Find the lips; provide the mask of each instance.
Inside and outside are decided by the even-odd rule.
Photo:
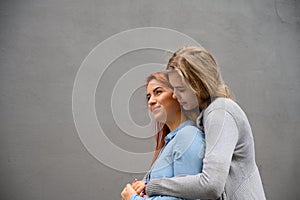
[[[154,112],[160,108],[160,106],[154,106],[151,108],[151,112]]]
[[[179,102],[180,105],[185,105],[187,103],[185,102]]]

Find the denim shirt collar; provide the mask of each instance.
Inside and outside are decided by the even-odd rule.
[[[179,125],[176,129],[169,133],[165,138],[165,142],[166,144],[175,137],[175,136],[180,129],[187,125],[195,125],[195,124],[194,122],[190,120],[187,120],[185,121]]]

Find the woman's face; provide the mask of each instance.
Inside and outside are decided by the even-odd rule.
[[[197,97],[193,90],[183,81],[181,76],[176,72],[174,72],[169,74],[169,81],[172,86],[174,89],[174,93],[173,97],[177,99],[180,104],[183,108],[185,110],[190,110],[194,109],[199,106]]]
[[[162,83],[154,79],[153,79],[148,83],[147,88],[147,94],[148,108],[151,112],[156,120],[160,122],[165,123],[169,121],[171,121],[180,114],[180,106],[177,100],[173,98],[173,94],[172,90]]]

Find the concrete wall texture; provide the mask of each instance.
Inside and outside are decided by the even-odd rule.
[[[211,51],[218,61],[225,81],[233,92],[236,100],[248,115],[253,130],[256,147],[256,159],[262,177],[267,199],[294,199],[300,196],[299,188],[300,140],[299,128],[300,118],[300,1],[296,0],[227,0],[223,1],[209,0],[194,0],[190,1],[176,0],[157,1],[135,0],[118,1],[114,0],[88,0],[84,1],[74,0],[26,0],[1,1],[0,12],[0,65],[0,138],[0,178],[0,199],[7,200],[64,199],[77,200],[86,199],[93,200],[120,199],[120,192],[125,184],[132,181],[134,177],[141,178],[143,173],[125,172],[122,168],[122,163],[136,166],[138,162],[149,164],[149,160],[132,161],[122,160],[118,169],[112,167],[96,158],[82,141],[74,122],[72,107],[72,94],[76,75],[82,63],[87,56],[99,43],[120,32],[141,27],[158,27],[175,30],[187,35]],[[98,118],[107,137],[117,146],[129,152],[150,152],[154,144],[153,137],[143,139],[125,134],[112,118],[110,103],[114,86],[121,77],[136,66],[145,63],[166,63],[169,54],[161,50],[144,48],[144,50],[132,51],[115,59],[105,71],[105,77],[99,81],[95,96],[95,108]],[[150,121],[143,100],[144,90],[138,88],[131,96],[129,107],[133,121],[142,126]],[[122,159],[115,156],[96,143],[95,147],[105,155],[107,160]],[[126,42],[118,44],[120,48],[126,48]],[[99,62],[99,68],[103,67]]]

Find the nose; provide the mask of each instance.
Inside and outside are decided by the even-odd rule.
[[[172,97],[175,99],[180,100],[181,99],[179,94],[177,90],[175,89],[174,89]]]
[[[150,110],[151,106],[152,106],[156,104],[157,102],[156,98],[153,96],[151,96],[148,101],[148,107]]]
[[[176,94],[175,96],[175,92],[174,90],[172,97],[174,98],[172,99],[177,99]]]

